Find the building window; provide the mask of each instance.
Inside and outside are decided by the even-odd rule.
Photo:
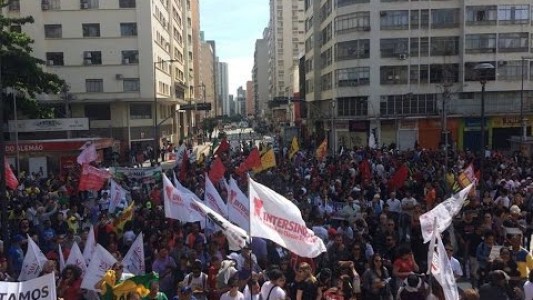
[[[46,64],[49,66],[60,66],[64,65],[64,56],[63,52],[47,52],[46,55]]]
[[[134,0],[119,0],[119,8],[135,8],[136,6],[136,1]]]
[[[433,115],[437,113],[437,94],[420,94],[416,95],[410,94],[404,95],[390,95],[381,97],[380,106],[380,114],[388,116],[405,115]]]
[[[497,20],[497,6],[467,6],[465,13],[466,25],[495,25]]]
[[[524,32],[522,33],[500,33],[498,37],[498,48],[499,52],[525,52],[529,51],[528,46],[529,42],[528,41],[529,33]]]
[[[136,50],[124,50],[126,51],[122,51],[122,63],[125,64],[137,63],[139,62],[139,58],[138,51]]]
[[[400,30],[409,28],[409,10],[390,10],[388,11],[380,11],[380,26],[381,30]]]
[[[61,8],[60,1],[62,0],[41,0],[41,9],[44,10],[60,10]]]
[[[46,24],[48,25],[44,25],[45,37],[48,38],[61,38],[62,36],[62,25],[60,24]]]
[[[83,37],[100,37],[100,24],[96,23],[92,23],[88,24],[82,24]]]
[[[335,2],[335,6],[339,8],[342,7],[351,5],[356,4],[364,3],[368,3],[371,1],[369,0],[336,0]]]
[[[322,30],[321,35],[321,45],[324,45],[331,40],[332,36],[332,23],[330,23]]]
[[[84,64],[87,65],[100,65],[102,64],[102,60],[101,51],[84,51],[83,58],[84,56]]]
[[[86,117],[90,120],[110,120],[111,118],[111,113],[110,104],[86,104],[84,108],[85,112],[85,117]]]
[[[408,66],[381,66],[380,69],[380,80],[382,85],[397,84],[406,84],[408,81]]]
[[[529,5],[500,5],[498,8],[498,20],[500,24],[527,24],[529,21]]]
[[[332,86],[332,73],[330,72],[321,76],[321,85],[322,91],[331,90]]]
[[[498,80],[520,80],[522,77],[522,61],[518,60],[519,61],[500,61],[498,64],[498,70],[497,74],[498,76]]]
[[[343,42],[337,43],[335,46],[335,60],[338,61],[343,60],[360,59],[364,59],[369,58],[370,54],[370,39],[362,39],[360,40],[354,40]]]
[[[89,93],[99,93],[103,92],[103,80],[101,79],[86,79],[86,83],[85,81],[86,87],[86,92]]]
[[[20,1],[18,0],[10,0],[12,1],[8,1],[8,9],[11,11],[20,11]]]
[[[335,71],[335,87],[348,87],[364,85],[369,85],[370,81],[370,67],[356,67],[354,68],[339,69]]]
[[[137,24],[135,23],[121,23],[120,26],[121,36],[137,36]]]
[[[370,31],[370,12],[366,11],[367,12],[357,12],[345,15],[342,15],[335,18],[335,33],[340,34],[347,33],[355,31]]]
[[[420,38],[414,37],[416,38],[410,38],[409,43],[410,41],[410,48],[409,55],[412,57],[418,57],[419,55],[423,57],[427,57],[429,54],[429,38],[427,37]]]
[[[150,104],[130,104],[130,118],[133,119],[152,119],[152,105]]]
[[[337,112],[340,117],[349,116],[368,116],[368,97],[340,97],[342,98],[337,98],[337,102],[338,108]]]
[[[99,0],[80,0],[80,8],[83,9],[98,9],[99,7]]]
[[[496,50],[496,34],[467,34],[465,37],[465,53],[494,53]]]
[[[332,64],[332,49],[331,47],[326,50],[327,51],[322,52],[320,56],[321,60],[321,67],[324,68]]]
[[[460,9],[435,9],[431,11],[431,24],[432,28],[454,28],[459,26],[460,18]]]
[[[475,69],[476,65],[480,64],[481,63],[489,63],[493,65],[493,66],[497,66],[496,65],[494,61],[481,61],[477,62],[466,62],[464,66],[464,71],[465,81],[478,81],[479,77],[478,73]],[[496,77],[496,69],[495,69],[487,71],[486,77],[486,80],[490,81],[494,81]]]
[[[380,39],[380,52],[382,58],[401,58],[402,55],[408,55],[408,48],[409,38],[398,38],[396,39]]]
[[[431,64],[430,67],[430,83],[449,83],[458,82],[459,76],[459,64]]]
[[[140,82],[138,78],[136,79],[124,79],[123,82],[123,91],[126,92],[136,91],[140,91]]]
[[[448,37],[431,37],[431,56],[440,56],[457,55],[459,51],[459,36],[450,36]]]

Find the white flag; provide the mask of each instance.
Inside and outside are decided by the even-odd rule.
[[[205,182],[204,203],[210,208],[215,211],[223,217],[227,218],[228,214],[228,206],[224,202],[216,189],[209,178],[208,174],[205,174]]]
[[[110,213],[114,213],[115,209],[120,206],[121,202],[125,202],[126,200],[127,195],[127,191],[120,185],[115,181],[111,178],[110,195],[110,202],[108,212]]]
[[[237,224],[247,232],[249,232],[250,228],[250,201],[239,188],[236,181],[230,176],[230,181],[228,185],[227,183],[228,202],[229,220]]]
[[[86,147],[82,151],[77,158],[77,162],[81,165],[95,161],[98,159],[98,155],[96,149],[95,144],[91,144]]]
[[[446,300],[454,300],[459,299],[459,295],[452,268],[441,238],[441,234],[435,229],[430,245],[428,256],[431,260],[431,265],[430,272],[441,286]]]
[[[78,245],[75,241],[72,247],[68,258],[66,262],[66,265],[75,265],[79,267],[82,271],[82,276],[86,275],[87,269],[87,265],[83,255]]]
[[[124,267],[128,272],[136,275],[140,275],[145,274],[145,257],[144,252],[143,235],[141,231],[137,237],[124,257],[122,261]]]
[[[1,281],[1,299],[35,299],[50,300],[61,299],[57,298],[56,279],[54,273],[49,273],[34,279],[22,282],[9,282]]]
[[[60,271],[61,273],[64,269],[66,265],[64,257],[62,248],[60,244],[58,244],[59,256],[59,261]]]
[[[19,281],[25,281],[37,278],[42,270],[44,265],[48,260],[37,245],[30,236],[27,236],[28,243],[28,247],[27,252],[23,260],[21,272],[18,278]]]
[[[195,208],[192,204],[192,196],[173,186],[167,176],[163,173],[163,188],[165,217],[182,221],[183,222],[192,222],[201,221],[205,218]]]
[[[440,234],[447,229],[451,224],[454,216],[459,213],[467,196],[472,188],[473,184],[470,185],[451,197],[439,204],[430,211],[425,213],[420,216],[420,222],[424,243],[426,243],[430,240],[433,233],[433,223],[436,218],[437,220],[436,228]]]
[[[369,135],[368,147],[371,149],[373,149],[377,148],[375,137],[373,132],[372,131]]]
[[[286,198],[265,186],[256,182],[249,178],[249,196],[252,216],[251,217],[250,232],[252,237],[260,237],[270,240],[302,257],[314,258],[327,250],[321,238],[315,235],[314,232],[307,227],[302,217],[300,209]]]
[[[196,200],[193,200],[194,202],[205,215],[206,218],[210,220],[220,228],[226,237],[228,241],[228,246],[231,251],[237,251],[242,249],[246,244],[249,240],[248,234],[241,228],[233,224],[216,212],[200,201]]]
[[[89,265],[97,244],[95,239],[95,235],[93,226],[91,225],[86,242],[83,253],[83,256],[87,265]]]
[[[81,288],[89,290],[96,291],[95,285],[101,280],[104,275],[117,261],[113,255],[100,245],[98,244],[91,259],[91,261],[87,269],[87,271],[82,281]]]

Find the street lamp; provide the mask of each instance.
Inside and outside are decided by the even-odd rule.
[[[153,119],[154,133],[154,140],[153,144],[154,152],[154,156],[156,163],[158,160],[160,143],[159,142],[159,128],[157,120],[158,120],[158,110],[157,91],[157,87],[158,83],[157,78],[157,66],[158,64],[178,62],[178,60],[172,59],[167,59],[169,60],[164,60],[156,61],[153,63],[154,85],[154,115]],[[172,70],[170,68],[171,72],[172,74]]]
[[[334,124],[335,111],[335,107],[336,103],[335,104],[335,99],[334,97],[331,101],[331,135],[332,153],[332,157],[335,158],[336,146]]]
[[[487,80],[491,72],[494,71],[494,66],[490,63],[478,63],[474,68],[478,75],[478,78],[480,82],[482,87],[481,92],[481,118],[480,122],[481,122],[480,126],[481,132],[481,144],[480,142],[481,150],[481,154],[482,154],[480,162],[480,168],[481,176],[483,176],[483,169],[485,154],[485,146],[486,148],[485,141],[485,89]]]
[[[526,139],[527,129],[526,121],[524,117],[524,81],[526,70],[525,65],[525,61],[529,61],[533,59],[533,57],[529,56],[530,57],[522,57],[521,66],[522,70],[521,79],[521,84],[520,105],[520,123],[522,132],[521,133],[521,144],[523,144]]]

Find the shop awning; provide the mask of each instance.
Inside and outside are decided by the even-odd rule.
[[[98,138],[90,139],[84,138],[82,139],[67,139],[45,140],[22,140],[18,142],[18,151],[21,153],[57,152],[80,151],[86,144],[91,142],[95,144],[97,149],[103,149],[112,147],[114,139],[108,138]],[[15,141],[6,142],[6,146],[5,150],[7,155],[16,153],[17,147]]]

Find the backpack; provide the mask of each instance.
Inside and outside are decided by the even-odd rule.
[[[200,275],[200,276],[202,279],[202,288],[205,292],[206,277],[208,276],[206,274],[202,272]],[[193,278],[193,276],[191,272],[189,275],[188,273],[188,281],[187,286],[190,286],[192,282]]]

